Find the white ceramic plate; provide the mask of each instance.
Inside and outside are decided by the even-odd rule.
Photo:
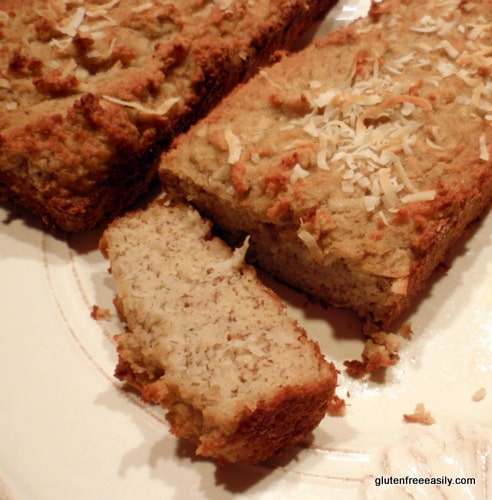
[[[106,263],[96,248],[100,233],[57,238],[45,232],[37,221],[11,205],[0,207],[0,378],[0,499],[5,500],[65,500],[204,499],[417,498],[484,499],[492,493],[492,214],[473,226],[452,257],[450,270],[437,277],[406,318],[412,322],[415,337],[403,345],[400,362],[382,376],[353,381],[343,372],[343,360],[359,357],[363,347],[359,322],[348,312],[321,309],[284,287],[275,287],[292,311],[341,371],[338,394],[348,402],[346,417],[326,417],[314,434],[313,443],[293,450],[286,456],[256,467],[234,466],[220,468],[211,461],[194,458],[192,448],[170,436],[162,410],[142,405],[136,397],[122,391],[112,375],[117,359],[112,337],[121,327],[114,316],[106,321],[91,318],[93,305],[112,310],[113,287]],[[319,30],[325,31],[366,13],[368,1],[348,0],[339,4]],[[444,486],[428,484],[376,485],[381,478],[403,478],[404,482],[471,478],[476,484]],[[403,413],[412,413],[417,403],[423,403],[437,421],[431,426],[404,423]],[[486,397],[476,402],[472,396],[483,387]]]

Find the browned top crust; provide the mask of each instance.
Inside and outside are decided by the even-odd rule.
[[[285,0],[182,0],[178,2],[137,0],[124,2],[119,0],[74,2],[59,0],[35,0],[31,2],[0,2],[0,190],[35,209],[32,199],[37,196],[39,205],[53,197],[75,204],[76,196],[98,197],[98,189],[118,182],[116,177],[128,175],[122,165],[148,157],[150,147],[166,142],[204,112],[263,58],[291,41],[329,5],[329,1]],[[298,28],[292,24],[296,18],[301,20]]]

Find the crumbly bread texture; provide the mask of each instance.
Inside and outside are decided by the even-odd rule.
[[[213,457],[224,463],[257,463],[300,441],[316,427],[328,410],[337,383],[337,373],[333,365],[325,360],[317,344],[307,338],[305,331],[285,313],[285,307],[278,297],[260,282],[253,268],[244,263],[245,246],[232,251],[223,241],[211,235],[209,225],[189,206],[167,206],[159,200],[145,210],[128,214],[112,223],[101,238],[101,250],[109,259],[116,286],[118,311],[128,326],[128,332],[117,336],[119,360],[115,375],[139,390],[144,401],[158,403],[168,410],[167,417],[176,436],[192,440],[197,446],[197,454]]]
[[[472,1],[387,0],[373,4],[367,17],[314,42],[309,48],[282,60],[233,92],[214,112],[178,140],[160,162],[160,175],[168,190],[187,199],[229,233],[251,234],[251,258],[282,280],[328,303],[352,308],[367,321],[368,329],[387,328],[404,311],[469,223],[482,214],[492,199],[492,27],[492,1]]]
[[[0,5],[0,197],[10,198],[32,210],[47,223],[71,232],[88,230],[102,220],[111,218],[147,189],[156,172],[158,152],[169,145],[172,138],[205,113],[236,84],[250,75],[258,65],[267,62],[275,50],[292,46],[298,38],[328,7],[333,0],[181,0],[177,2],[136,0],[129,1],[3,0]]]

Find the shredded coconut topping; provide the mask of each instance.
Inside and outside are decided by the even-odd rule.
[[[70,16],[60,21],[56,29],[66,37],[60,38],[55,37],[50,40],[50,45],[63,53],[69,50],[75,36],[79,33],[89,36],[95,41],[107,41],[108,37],[105,30],[118,24],[110,15],[110,11],[121,2],[118,0],[114,0],[97,6],[90,7],[81,6],[76,8]],[[88,55],[89,58],[104,57],[109,58],[112,54],[116,41],[114,39],[109,41],[109,47],[106,54],[99,49],[93,49]],[[44,17],[42,12],[37,12],[40,17]],[[84,1],[78,3],[84,5]]]
[[[418,191],[406,171],[405,158],[413,155],[417,141],[422,140],[433,150],[443,150],[443,138],[438,126],[424,128],[433,109],[431,101],[414,92],[396,76],[404,73],[408,66],[425,69],[421,83],[439,88],[442,78],[458,77],[469,90],[456,97],[456,102],[468,106],[485,120],[492,121],[492,81],[483,78],[484,68],[492,68],[492,46],[485,44],[490,38],[492,23],[462,24],[459,12],[459,1],[439,2],[440,16],[423,15],[410,29],[422,35],[411,52],[396,60],[380,56],[374,48],[372,58],[372,72],[364,78],[357,79],[354,72],[352,85],[344,89],[324,87],[321,81],[311,79],[301,98],[309,103],[310,111],[301,117],[287,122],[281,130],[300,129],[312,139],[317,146],[316,159],[317,169],[341,172],[341,191],[350,195],[360,194],[360,203],[369,212],[384,210],[392,213],[401,204],[434,200],[437,193],[433,190]],[[490,145],[484,132],[479,141],[479,159],[490,162]],[[311,172],[298,163],[291,173],[291,183],[308,176]],[[263,76],[273,88],[283,89],[264,72]],[[456,31],[466,42],[464,51],[455,35]],[[429,37],[427,42],[426,33],[440,38],[437,43]]]
[[[350,93],[342,92],[338,89],[327,89],[315,96],[307,94],[312,111],[296,122],[291,122],[290,127],[300,127],[317,142],[317,165],[319,169],[335,168],[342,171],[342,192],[353,193],[357,187],[363,191],[362,202],[368,211],[374,211],[381,203],[388,209],[394,209],[399,203],[398,193],[405,190],[411,193],[415,192],[415,188],[406,173],[398,152],[411,153],[417,131],[421,128],[422,120],[414,116],[418,107],[424,112],[431,112],[432,105],[424,99],[405,94],[392,96],[392,91],[396,90],[389,81],[373,79],[353,86]],[[298,171],[294,170],[293,177],[298,178]]]

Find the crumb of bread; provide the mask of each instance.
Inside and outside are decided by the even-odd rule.
[[[362,361],[357,360],[345,361],[344,364],[347,368],[348,373],[352,376],[359,377],[369,373],[377,372],[380,369],[395,365],[399,358],[398,352],[400,348],[400,340],[396,334],[380,331],[371,334],[371,336],[366,342],[362,355]]]
[[[473,401],[477,402],[481,401],[485,398],[486,394],[486,389],[483,387],[482,387],[473,394],[472,399]]]
[[[403,417],[405,422],[412,423],[417,423],[425,425],[431,425],[435,423],[435,420],[429,411],[427,411],[422,403],[418,403],[415,408],[414,413],[410,414],[404,414]]]
[[[112,315],[110,310],[106,308],[103,308],[97,305],[93,305],[93,307],[91,313],[91,317],[96,320],[108,320],[110,319]]]
[[[336,395],[334,395],[329,403],[327,413],[331,416],[344,416],[346,411],[346,404],[345,400]]]
[[[398,332],[402,337],[408,340],[410,340],[414,332],[413,333],[411,322],[406,322],[401,325],[401,326]]]

